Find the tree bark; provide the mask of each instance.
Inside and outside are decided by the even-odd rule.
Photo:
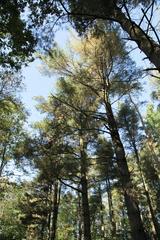
[[[80,145],[81,163],[81,180],[82,198],[82,211],[83,215],[84,233],[84,240],[91,240],[91,231],[90,214],[89,206],[88,195],[88,185],[87,176],[86,159],[87,161],[86,157],[85,146],[84,141],[82,136],[80,136]]]
[[[6,151],[7,149],[7,147],[6,144],[3,148],[2,157],[1,158],[0,171],[0,176],[1,178],[5,165],[6,167],[7,161],[5,158]]]
[[[78,212],[77,210],[78,218],[78,235],[77,233],[78,237],[77,240],[82,240],[82,213],[81,200],[81,196],[79,192],[78,193],[78,210],[77,208]]]
[[[116,237],[116,225],[114,217],[113,203],[112,199],[112,195],[111,188],[110,180],[108,177],[106,180],[107,192],[108,198],[109,214],[111,226],[111,233],[113,237]]]
[[[105,235],[104,224],[104,216],[103,218],[104,212],[103,206],[102,195],[101,185],[99,182],[98,187],[98,193],[100,201],[100,214],[101,228],[101,240],[105,239]]]
[[[160,45],[158,44],[141,29],[135,22],[128,18],[126,16],[121,10],[120,8],[116,7],[115,8],[113,15],[113,21],[115,21],[119,23],[124,31],[126,31],[129,35],[132,41],[136,42],[139,48],[147,57],[150,61],[150,62],[154,64],[158,71],[160,72]]]
[[[57,227],[58,212],[59,206],[60,191],[59,188],[58,181],[55,180],[54,184],[53,195],[53,209],[51,223],[51,227],[50,240],[55,240]]]
[[[128,167],[124,149],[123,145],[121,141],[117,126],[112,110],[111,106],[109,102],[106,102],[106,110],[107,118],[111,136],[115,151],[118,166],[120,175],[120,181],[124,194],[125,204],[126,204],[128,216],[131,228],[131,235],[133,240],[146,240],[147,236],[144,229],[140,214],[140,211],[136,200],[134,194],[134,192],[132,184]]]
[[[82,205],[83,213],[84,229],[84,240],[91,240],[91,233],[90,228],[91,230],[90,223],[90,213],[89,208],[88,197],[88,193],[87,180],[85,176],[84,175],[81,179],[82,193]]]

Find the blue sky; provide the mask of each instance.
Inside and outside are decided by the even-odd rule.
[[[36,96],[42,96],[47,97],[49,93],[53,88],[54,90],[55,82],[55,78],[42,75],[39,70],[40,62],[41,61],[36,60],[36,61],[32,63],[27,67],[23,70],[23,74],[25,78],[24,80],[25,88],[25,89],[21,95],[22,95],[22,100],[30,114],[29,121],[30,122],[39,120],[40,116],[40,115],[36,109],[35,108],[36,101],[33,98]]]
[[[56,78],[55,76],[51,76],[51,77],[44,75],[40,72],[40,67],[41,63],[39,60],[35,60],[35,61],[29,64],[30,65],[24,68],[22,73],[24,77],[24,81],[25,88],[23,92],[21,93],[22,99],[22,100],[30,114],[29,119],[28,117],[29,124],[36,121],[40,120],[42,117],[40,113],[35,109],[36,102],[34,99],[35,96],[42,96],[46,98],[48,98],[47,97],[51,91],[53,92],[55,88]],[[69,34],[65,29],[64,31],[60,31],[56,33],[55,39],[58,44],[62,47],[64,47],[67,40],[69,36]]]

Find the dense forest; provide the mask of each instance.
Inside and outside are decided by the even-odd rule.
[[[0,0],[0,7],[0,145],[0,240],[160,240],[160,102],[160,17],[160,0],[154,0],[16,0]],[[41,61],[41,74],[56,78],[56,87],[50,90],[48,97],[36,96],[36,107],[42,117],[31,125],[28,121],[29,112],[22,99],[20,93],[24,89],[23,74],[23,68],[37,59]],[[55,41],[55,36],[58,30],[70,32],[68,40],[63,47]],[[140,64],[137,54],[144,56]],[[16,178],[17,172],[23,175],[21,179]]]

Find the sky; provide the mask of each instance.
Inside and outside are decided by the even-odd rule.
[[[29,115],[28,121],[30,125],[31,123],[39,120],[42,119],[42,115],[36,110],[36,102],[34,99],[35,96],[42,96],[46,98],[49,94],[49,93],[54,91],[56,83],[56,76],[48,76],[43,74],[40,70],[41,63],[40,60],[35,60],[35,61],[31,63],[26,67],[23,68],[22,73],[24,77],[24,80],[23,80],[25,88],[21,94],[22,100],[26,108],[29,112],[30,117]],[[60,31],[56,33],[55,39],[58,44],[62,47],[64,47],[69,37],[69,33],[65,30],[64,31]]]
[[[56,80],[54,77],[50,77],[43,75],[42,74],[40,71],[40,61],[36,60],[23,70],[23,74],[25,78],[24,81],[25,88],[21,95],[22,96],[22,100],[30,114],[29,120],[30,122],[35,121],[36,121],[40,118],[40,114],[38,112],[35,108],[36,101],[34,99],[35,96],[42,96],[46,98],[51,90],[54,89]]]

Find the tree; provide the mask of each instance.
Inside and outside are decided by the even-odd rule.
[[[97,20],[108,21],[112,22],[119,23],[124,31],[128,33],[129,39],[137,43],[138,47],[155,66],[159,72],[160,65],[159,61],[160,55],[160,47],[158,35],[155,28],[153,27],[152,22],[153,13],[154,9],[154,5],[160,1],[153,0],[125,1],[117,0],[111,1],[113,0],[105,1],[101,0],[97,1],[86,1],[82,0],[76,1],[72,0],[64,1],[57,1],[53,2],[49,0],[44,2],[29,1],[29,5],[31,10],[31,16],[33,24],[36,29],[41,29],[40,33],[42,38],[46,39],[46,35],[50,30],[50,34],[48,37],[48,44],[52,44],[51,40],[54,34],[51,30],[57,24],[59,20],[62,20],[61,24],[67,21],[71,21],[75,27],[81,34],[85,32],[89,28],[94,26],[97,24]],[[141,19],[139,23],[134,21],[132,18],[132,14],[129,13],[131,8],[143,6]],[[142,24],[143,20],[147,21],[147,26],[144,24],[145,27],[143,29]],[[48,47],[46,41],[42,43],[46,48]],[[151,37],[155,34],[156,40]],[[150,29],[152,30],[151,34],[147,31]]]
[[[152,153],[145,148],[144,149],[144,153],[142,150],[142,155],[143,159],[147,162],[146,167],[144,164],[145,174],[148,179],[148,183],[152,190],[157,192],[155,194],[156,198],[157,206],[157,211],[158,213],[160,208],[159,195],[160,184],[159,175],[159,164],[156,163],[158,163],[159,153],[159,138],[158,134],[159,130],[159,107],[158,107],[154,109],[153,105],[151,104],[150,106],[150,103],[147,107],[146,124],[147,129],[150,133],[152,137],[151,139],[150,137],[150,143],[152,146],[157,157],[156,159],[154,158],[153,157]],[[150,167],[150,172],[147,173],[147,168]],[[147,154],[149,155],[147,156],[151,156],[150,158],[146,158]],[[154,130],[156,127],[157,131]],[[154,184],[154,189],[153,187]]]
[[[159,143],[159,122],[160,114],[159,107],[156,108],[158,109],[154,109],[154,108],[153,104],[149,104],[151,105],[148,105],[147,111],[146,122],[147,127],[151,133],[154,143],[157,145],[156,152],[157,150],[157,154],[159,157],[159,147],[158,149]]]
[[[102,202],[103,196],[103,192],[107,191],[108,210],[109,218],[109,227],[110,231],[107,236],[110,235],[111,238],[115,238],[116,239],[117,234],[116,223],[114,207],[113,202],[113,188],[114,190],[116,184],[113,183],[118,181],[117,175],[117,171],[116,162],[114,158],[114,152],[113,147],[111,142],[107,141],[107,139],[100,137],[99,138],[96,144],[96,163],[97,165],[95,169],[98,170],[100,180],[102,181],[102,188],[104,190],[101,190],[101,185],[99,185],[98,189],[99,197]],[[104,222],[102,221],[101,227],[103,228]],[[109,230],[107,226],[107,229],[104,230],[105,231]],[[102,209],[101,210],[101,214],[103,214]],[[104,188],[104,184],[103,182],[105,182],[105,186]],[[101,207],[102,208],[102,204]]]
[[[20,68],[21,64],[31,58],[32,54],[35,50],[35,45],[38,40],[39,44],[39,48],[43,50],[49,49],[53,42],[54,32],[50,31],[53,27],[58,26],[62,23],[69,22],[75,26],[76,30],[82,34],[89,28],[95,26],[99,20],[119,23],[124,31],[128,33],[129,39],[137,43],[139,48],[155,66],[159,72],[159,60],[160,50],[158,33],[154,27],[152,22],[154,6],[160,2],[157,0],[121,1],[123,0],[106,1],[101,0],[97,1],[85,1],[81,0],[77,1],[71,0],[66,1],[62,0],[52,2],[51,0],[37,2],[33,0],[13,1],[9,0],[5,1],[1,1],[1,15],[3,16],[1,19],[1,58],[0,62],[2,66],[15,67],[16,69]],[[142,11],[141,18],[139,22],[133,20],[132,17],[131,9],[135,7],[141,8],[139,7],[143,6]],[[143,21],[148,22],[142,27]],[[15,24],[13,29],[13,23]]]
[[[111,101],[115,102],[115,96],[120,97],[135,89],[140,88],[137,79],[139,76],[139,72],[133,69],[133,63],[126,55],[122,50],[123,48],[123,43],[112,49],[109,48],[110,44],[109,40],[111,36],[116,37],[111,40],[117,42],[118,37],[115,32],[106,34],[104,31],[98,39],[93,38],[93,39],[82,40],[82,44],[78,48],[77,54],[80,56],[77,62],[72,65],[73,59],[68,61],[69,57],[64,52],[57,49],[53,49],[48,57],[44,58],[48,64],[51,57],[52,61],[48,66],[50,69],[64,76],[67,75],[71,77],[73,82],[81,84],[92,92],[93,97],[97,96],[100,106],[104,108],[104,112],[101,114],[92,112],[92,116],[100,116],[111,137],[116,157],[119,173],[119,179],[124,196],[131,228],[132,239],[146,239],[147,237],[144,230],[137,201],[134,196],[134,190],[128,166],[123,144],[120,137],[116,120],[113,111]]]
[[[20,72],[14,73],[15,72],[10,69],[9,70],[5,68],[1,68],[0,73],[0,101],[1,109],[6,102],[16,103],[18,99],[18,94],[22,89],[23,88],[22,81],[22,76]]]
[[[1,68],[0,73],[0,124],[1,122],[0,131],[1,135],[0,140],[0,176],[2,176],[2,173],[5,167],[8,163],[8,161],[13,160],[15,160],[15,152],[17,151],[17,147],[24,138],[25,133],[24,128],[24,123],[26,122],[27,114],[22,103],[19,99],[18,93],[22,90],[22,76],[20,72],[15,73],[14,70],[3,68]]]
[[[20,219],[22,215],[21,209],[19,207],[19,203],[24,200],[22,200],[23,198],[24,190],[23,186],[17,184],[13,182],[11,182],[6,178],[1,178],[0,181],[0,232],[0,239],[4,240],[11,239],[9,240],[14,240],[15,239],[20,240],[24,237],[26,229],[24,225],[22,224]]]
[[[83,224],[84,238],[89,240],[91,239],[90,218],[89,204],[88,193],[88,181],[87,179],[89,163],[88,154],[88,150],[90,142],[95,136],[95,132],[91,133],[87,130],[91,128],[94,130],[94,122],[90,121],[90,116],[85,114],[86,109],[89,110],[94,110],[96,107],[95,98],[91,99],[89,93],[87,92],[91,90],[86,89],[83,85],[72,82],[70,79],[66,79],[61,78],[59,81],[57,93],[55,96],[51,95],[48,103],[42,105],[43,109],[48,109],[48,114],[51,119],[51,130],[53,135],[53,120],[57,125],[57,129],[59,129],[59,141],[61,141],[64,147],[65,151],[61,148],[59,155],[60,161],[64,161],[62,168],[66,169],[66,171],[60,172],[59,178],[62,183],[65,183],[61,179],[67,179],[74,183],[74,178],[77,179],[75,182],[78,187],[76,188],[80,193],[82,201],[82,210]],[[50,134],[51,147],[54,141],[54,146],[56,141]],[[51,156],[52,160],[53,158],[52,154]],[[71,162],[70,164],[66,161]],[[61,132],[63,134],[61,137]]]
[[[148,189],[142,168],[142,164],[138,147],[140,143],[140,133],[138,133],[139,129],[138,123],[139,121],[138,114],[133,106],[131,107],[127,102],[123,104],[122,104],[119,111],[118,116],[119,126],[123,131],[123,133],[124,141],[128,142],[134,153],[136,160],[138,168],[139,174],[140,172],[140,180],[143,186],[144,195],[145,195],[151,218],[151,221],[154,227],[154,231],[153,235],[155,239],[158,239],[160,235],[159,224],[156,218],[156,214],[153,207],[150,193]]]
[[[25,21],[25,17],[21,18],[24,13],[25,9],[27,5],[27,1],[22,1],[2,0],[0,3],[0,13],[1,17],[0,22],[0,63],[1,67],[14,68],[17,70],[21,67],[21,64],[26,62],[27,60],[32,59],[31,56],[34,50],[35,44],[36,42],[33,36],[32,32],[28,27],[26,22]]]
[[[26,119],[26,114],[21,103],[17,103],[17,104],[9,102],[4,100],[3,102],[3,106],[0,110],[0,123],[1,121],[0,131],[1,135],[0,140],[0,176],[4,175],[3,174],[4,169],[8,163],[8,162],[12,160],[16,160],[15,157],[15,152],[17,151],[17,147],[24,137],[24,128],[23,130],[24,123]]]

